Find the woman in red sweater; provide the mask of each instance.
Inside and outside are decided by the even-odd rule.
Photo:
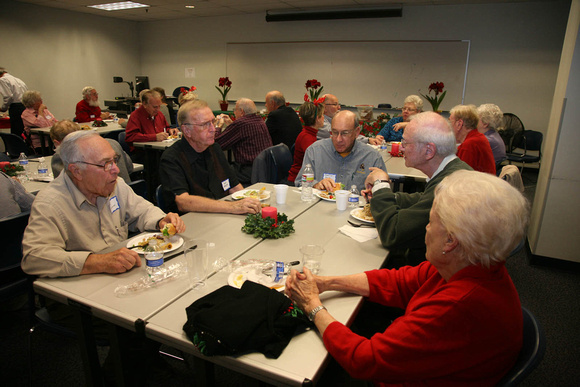
[[[286,284],[286,292],[315,323],[329,352],[353,378],[372,380],[376,385],[494,386],[515,363],[522,344],[523,321],[519,297],[504,264],[506,258],[522,238],[528,218],[528,205],[521,193],[504,181],[486,173],[460,170],[445,178],[437,187],[426,235],[427,261],[415,267],[407,266],[397,270],[376,270],[354,275],[335,277],[314,276],[306,267],[303,275],[293,270]],[[331,312],[324,308],[319,294],[328,291],[343,291],[365,296],[371,302],[405,309],[405,314],[397,319],[383,332],[376,333],[369,339],[358,335],[332,317]]]
[[[293,164],[289,172],[288,179],[293,184],[302,166],[305,150],[313,143],[317,140],[317,135],[318,129],[324,125],[324,107],[323,103],[319,103],[316,105],[311,102],[306,102],[300,107],[299,112],[304,124],[302,131],[297,137],[295,144]]]

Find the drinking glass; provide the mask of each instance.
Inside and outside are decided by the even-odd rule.
[[[188,273],[191,288],[195,289],[205,285],[205,280],[208,273],[208,267],[209,263],[208,254],[208,243],[206,240],[196,239],[192,239],[186,242],[185,257],[187,263]]]

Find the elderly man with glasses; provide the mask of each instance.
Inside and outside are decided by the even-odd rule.
[[[302,167],[295,181],[296,186],[301,186],[301,177],[306,165],[310,164],[314,172],[315,183],[314,188],[324,190],[333,191],[339,188],[336,183],[342,183],[346,189],[350,189],[351,185],[356,185],[359,191],[365,188],[364,183],[370,171],[370,167],[386,169],[381,155],[371,147],[356,140],[360,132],[356,114],[350,111],[345,110],[337,113],[332,120],[331,138],[317,141],[306,149],[303,161]]]
[[[216,119],[206,101],[196,100],[182,105],[177,114],[177,120],[183,134],[182,138],[169,148],[165,150],[161,158],[159,174],[162,184],[165,201],[168,209],[177,211],[181,213],[192,212],[207,212],[241,214],[258,213],[262,207],[258,199],[248,198],[233,202],[216,200],[243,189],[234,170],[230,166],[219,144],[215,143],[216,129]]]
[[[141,265],[141,259],[135,251],[123,248],[107,253],[99,253],[127,239],[129,231],[159,230],[171,222],[180,233],[186,229],[179,215],[172,213],[166,214],[149,202],[134,193],[122,179],[118,179],[119,169],[116,163],[119,157],[106,140],[93,132],[77,131],[66,136],[60,148],[60,154],[64,164],[65,171],[47,187],[39,192],[33,204],[29,223],[24,235],[22,268],[27,274],[52,277],[63,277],[99,273],[121,273]]]
[[[392,192],[388,174],[384,170],[374,169],[366,179],[366,189],[362,194],[370,198],[371,210],[383,246],[389,250],[387,268],[396,268],[407,265],[416,265],[425,260],[425,228],[429,221],[429,215],[434,199],[435,188],[445,177],[458,170],[473,169],[455,155],[456,151],[455,135],[448,121],[434,112],[424,112],[412,117],[403,134],[401,143],[406,166],[418,169],[428,176],[424,192],[416,193]]]

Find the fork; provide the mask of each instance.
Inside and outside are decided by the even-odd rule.
[[[349,220],[347,220],[348,223],[354,227],[373,227],[374,229],[375,225],[374,224],[356,223],[353,222]]]

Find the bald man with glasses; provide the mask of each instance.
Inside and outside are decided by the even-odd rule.
[[[66,136],[60,148],[60,153],[66,173],[62,173],[49,185],[39,192],[32,206],[29,223],[23,238],[23,255],[22,268],[26,273],[46,277],[64,277],[98,273],[122,273],[142,264],[137,252],[124,248],[103,254],[99,253],[127,239],[129,231],[160,230],[168,223],[172,223],[179,233],[185,231],[185,224],[175,212],[167,214],[135,193],[122,179],[118,179],[119,169],[116,163],[120,158],[105,139],[93,132],[77,131]]]
[[[306,149],[303,161],[302,167],[295,181],[295,186],[300,186],[302,173],[306,165],[310,164],[314,172],[315,183],[314,188],[323,190],[332,191],[338,189],[337,183],[343,183],[346,189],[350,189],[351,185],[356,185],[359,191],[365,188],[364,182],[370,171],[370,167],[386,169],[381,155],[371,147],[356,140],[360,133],[360,129],[356,114],[348,110],[344,110],[337,113],[332,120],[331,138],[317,141]]]
[[[240,214],[256,213],[260,211],[261,207],[259,200],[248,198],[233,202],[216,200],[243,189],[234,170],[230,166],[221,147],[215,142],[216,132],[216,118],[206,102],[201,100],[196,100],[182,105],[177,114],[177,120],[183,134],[182,138],[169,148],[165,150],[161,158],[159,174],[163,189],[164,198],[168,209],[179,213],[196,212],[206,212]]]

